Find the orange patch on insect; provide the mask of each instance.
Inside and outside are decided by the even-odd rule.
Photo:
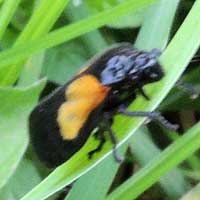
[[[103,86],[101,84],[98,80],[98,79],[91,75],[85,75],[73,81],[68,87],[65,94],[67,101],[63,103],[60,107],[58,111],[58,114],[57,121],[59,125],[61,135],[62,135],[63,139],[70,140],[75,139],[78,135],[79,131],[86,121],[89,115],[97,106],[101,104],[107,95],[110,89],[109,87]]]

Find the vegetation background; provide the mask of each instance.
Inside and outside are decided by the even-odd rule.
[[[200,157],[197,151],[200,146],[200,125],[199,121],[200,99],[191,100],[188,95],[174,87],[175,83],[180,79],[193,84],[196,88],[200,89],[200,71],[198,62],[188,65],[200,46],[200,0],[100,0],[56,0],[0,0],[0,141],[0,200],[27,200],[58,199],[60,194],[67,200],[75,200],[79,199],[88,200],[130,200],[134,199],[161,200],[177,200],[200,199]],[[108,140],[104,149],[91,160],[87,160],[87,153],[98,144],[92,136],[83,148],[71,159],[53,171],[48,170],[37,159],[29,143],[28,117],[31,111],[38,101],[40,95],[48,80],[60,84],[64,83],[83,67],[89,58],[115,42],[129,42],[140,49],[149,50],[156,47],[164,51],[159,60],[165,69],[166,77],[158,83],[145,87],[145,88],[152,101],[146,101],[140,97],[130,106],[130,110],[151,111],[155,109],[159,110],[171,121],[180,125],[179,131],[172,133],[152,121],[147,127],[142,126],[144,119],[131,119],[126,117],[116,116],[113,127],[119,140],[119,153],[133,158],[133,162],[127,161],[120,165],[114,161],[111,151],[112,146]],[[74,182],[66,198],[61,189],[68,185]],[[132,152],[126,150],[130,144]]]

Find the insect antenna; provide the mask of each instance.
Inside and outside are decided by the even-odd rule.
[[[200,55],[197,55],[193,56],[192,61],[191,59],[190,63],[199,62],[200,62]]]
[[[176,87],[181,90],[188,94],[189,94],[191,99],[195,99],[198,98],[199,94],[199,92],[196,87],[189,83],[183,82],[180,80],[176,83]]]

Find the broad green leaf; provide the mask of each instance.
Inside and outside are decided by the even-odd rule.
[[[81,43],[76,42],[74,41],[67,44],[62,45],[48,50],[46,53],[43,65],[42,74],[46,76],[47,76],[48,79],[52,81],[60,84],[64,84],[67,80],[71,79],[73,76],[79,72],[82,66],[86,61],[86,53],[81,44]]]
[[[38,99],[39,94],[44,86],[44,80],[35,84],[30,87],[24,88],[0,88],[0,105],[1,103],[0,112],[0,133],[1,137],[0,144],[0,164],[1,168],[0,173],[0,188],[7,182],[9,178],[15,171],[25,151],[28,144],[28,117],[31,110],[32,110]]]
[[[19,199],[25,194],[29,191],[41,181],[41,178],[37,170],[31,161],[27,160],[28,159],[23,159],[20,163],[16,171],[12,177],[11,178],[8,184],[13,196],[17,199]]]

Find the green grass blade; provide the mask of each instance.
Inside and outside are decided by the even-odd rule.
[[[141,29],[140,30],[139,35],[136,41],[136,45],[139,49],[143,49],[150,50],[156,48],[162,49],[166,46],[169,37],[170,31],[176,11],[180,1],[179,0],[171,1],[166,0],[162,0],[162,1],[152,6],[146,11],[145,20]],[[138,131],[142,133],[137,133],[133,137],[131,145],[137,160],[142,166],[146,165],[151,159],[155,157],[161,152],[147,135],[140,131]],[[178,169],[174,169],[172,172],[163,177],[159,182],[162,188],[168,196],[168,198],[172,199],[176,199],[182,195],[188,187],[186,181],[181,173]],[[176,176],[176,182],[172,181]]]
[[[198,200],[200,196],[200,183],[198,184],[193,188],[186,194],[179,200]]]
[[[35,39],[42,36],[43,35],[50,30],[52,26],[55,22],[59,16],[60,14],[64,9],[69,0],[57,0],[56,2],[53,0],[43,0],[38,6],[32,16],[28,23],[21,34],[20,35],[16,42],[14,46],[17,46],[27,41]]]
[[[155,48],[162,49],[166,47],[170,33],[171,27],[176,11],[178,5],[180,1],[180,0],[167,1],[165,0],[152,6],[146,11],[145,20],[144,20],[142,28],[140,29],[139,36],[136,41],[136,46],[141,49],[152,50],[150,49]]]
[[[195,151],[199,148],[199,130],[200,126],[198,123],[194,128],[190,130],[188,134],[184,136],[172,145],[166,152],[163,157],[159,157],[159,159],[156,159],[154,163],[150,163],[143,171],[136,175],[136,178],[131,178],[127,183],[120,187],[107,198],[110,199],[119,199],[123,197],[128,199],[132,199],[136,197],[140,194],[147,188],[160,178],[160,176],[169,171],[173,167],[185,159]],[[200,21],[198,20],[200,16],[199,10],[200,8],[200,1],[197,0],[188,16],[168,47],[161,57],[161,61],[165,67],[166,71],[165,83],[161,89],[163,93],[167,93],[172,85],[175,83],[189,62],[190,59],[198,48],[200,44],[200,40],[199,36],[200,32]],[[155,105],[159,102],[160,92],[158,92],[158,96],[155,100]],[[163,165],[164,161],[168,164]],[[134,191],[133,188],[137,188]],[[167,159],[163,161],[162,159]],[[182,150],[182,152],[179,151]]]
[[[102,26],[111,21],[127,14],[141,9],[150,5],[159,0],[143,0],[139,1],[133,0],[128,0],[123,3],[117,6],[100,13],[87,19],[85,19],[73,24],[52,32],[40,39],[32,41],[26,42],[26,44],[22,44],[19,46],[10,49],[0,53],[0,75],[2,70],[6,66],[23,60],[32,54],[38,51],[48,48],[52,47],[75,38],[86,33]]]
[[[113,158],[113,155],[110,155],[98,165],[92,169],[87,173],[78,179],[75,183],[72,189],[69,193],[65,200],[76,200],[81,198],[82,199],[87,199],[104,200],[107,193],[118,169],[119,165]],[[120,155],[123,155],[126,149],[125,145],[120,151]],[[88,190],[84,189],[86,188],[91,188]]]
[[[22,0],[6,0],[2,6],[0,12],[0,41],[2,37],[5,32],[6,29],[17,8],[21,1]]]
[[[155,158],[160,155],[161,151],[153,142],[150,138],[149,133],[147,130],[143,129],[141,130],[139,129],[136,133],[131,141],[131,149],[133,150],[134,154],[134,158],[143,166],[145,166]],[[161,187],[164,192],[165,190],[166,196],[170,199],[177,199],[183,195],[189,188],[189,185],[182,174],[181,170],[180,170],[176,168],[172,170],[169,173],[162,177],[158,180]]]
[[[108,196],[107,200],[115,200],[120,199],[118,200],[124,199],[128,200],[135,199],[139,195],[146,189],[158,180],[159,180],[162,175],[166,173],[170,170],[175,166],[179,164],[198,149],[199,149],[200,145],[200,123],[198,123],[192,128],[181,138],[176,141],[160,154],[157,158],[152,161],[145,167],[134,176],[127,181],[121,186]]]
[[[19,200],[25,193],[31,189],[41,181],[41,178],[36,168],[36,166],[34,166],[32,162],[26,159],[23,159],[20,163],[17,169],[6,186],[10,188],[14,197]],[[28,177],[30,178],[27,178]]]
[[[56,2],[53,0],[43,0],[40,5],[36,9],[33,15],[15,43],[13,47],[16,47],[21,44],[23,44],[27,41],[33,40],[44,35],[45,34],[51,29],[53,25],[60,15],[61,13],[64,9],[69,0],[57,0]],[[22,63],[18,63],[15,65],[10,66],[6,66],[6,71],[4,68],[4,75],[0,82],[3,85],[10,85],[14,83],[18,77],[21,71],[23,64],[23,62]],[[23,59],[21,60],[18,61],[23,61]],[[45,17],[44,15],[45,12]],[[25,59],[26,57],[23,58]]]
[[[98,52],[107,47],[107,43],[105,39],[102,35],[99,30],[95,30],[91,32],[81,36],[81,39],[87,47],[87,51],[89,51],[90,55],[91,56]],[[82,4],[77,7],[73,5],[73,2],[70,2],[65,12],[69,19],[74,22],[85,18],[90,16],[91,15],[91,11],[88,7],[86,3]],[[98,40],[98,44],[97,46],[97,42]]]

